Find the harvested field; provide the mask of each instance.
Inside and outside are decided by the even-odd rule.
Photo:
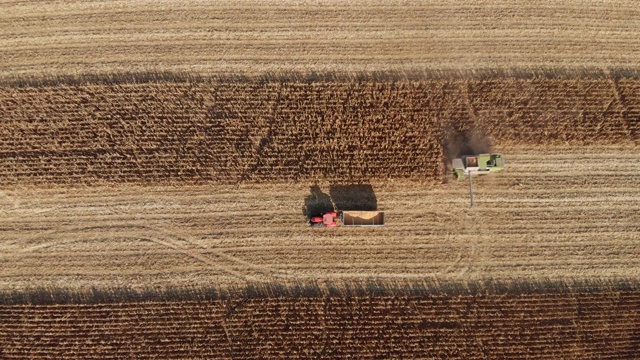
[[[403,180],[375,181],[369,187],[352,185],[352,203],[339,196],[349,185],[326,182],[315,188],[313,183],[175,186],[123,186],[72,188],[20,188],[4,191],[1,198],[0,239],[0,289],[67,286],[80,289],[94,286],[146,288],[201,284],[240,285],[254,281],[292,283],[301,281],[379,278],[385,279],[424,278],[448,281],[494,279],[503,281],[531,279],[638,279],[640,275],[640,187],[636,186],[640,171],[637,148],[603,147],[548,147],[544,149],[501,148],[508,157],[508,170],[498,176],[476,179],[476,207],[469,209],[467,182],[451,182],[445,185]],[[335,198],[343,209],[372,205],[386,212],[386,227],[377,229],[355,229],[311,230],[305,222],[305,212],[325,199],[331,208]],[[368,203],[358,202],[362,194]]]
[[[222,2],[129,0],[104,2],[82,1],[4,1],[0,13],[0,77],[22,79],[47,75],[108,74],[121,72],[168,71],[194,73],[254,74],[300,72],[357,72],[386,71],[444,73],[452,72],[535,71],[546,69],[554,73],[566,68],[579,71],[599,71],[611,67],[637,69],[640,42],[638,23],[640,12],[636,2],[631,0],[591,3],[567,0],[546,1],[544,5],[513,0],[398,2],[377,1],[318,1],[301,3],[293,1],[226,1]]]

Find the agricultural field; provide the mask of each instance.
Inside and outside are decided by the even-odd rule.
[[[561,148],[547,148],[544,152],[514,148],[502,148],[509,157],[508,170],[499,176],[476,179],[476,207],[469,209],[468,182],[440,184],[402,180],[375,181],[367,185],[333,184],[274,184],[98,187],[76,188],[23,188],[2,193],[2,275],[0,287],[6,289],[48,288],[60,284],[77,289],[94,286],[152,288],[200,284],[243,285],[254,281],[292,283],[301,281],[379,278],[454,281],[494,279],[503,281],[533,279],[637,279],[640,274],[640,190],[636,180],[640,175],[636,160],[637,149],[584,147],[571,151]],[[310,229],[305,222],[305,213],[334,208],[343,209],[381,209],[387,212],[387,225],[380,229]],[[606,168],[593,169],[593,164],[607,162]]]
[[[232,184],[321,180],[336,181],[365,181],[372,179],[442,180],[444,171],[441,165],[443,158],[463,149],[459,146],[475,143],[487,152],[492,142],[496,146],[524,146],[565,145],[570,149],[584,145],[638,145],[640,125],[640,80],[610,78],[581,80],[521,79],[446,81],[383,81],[283,82],[231,81],[219,83],[213,80],[132,84],[110,84],[0,87],[0,114],[5,120],[0,125],[0,133],[8,135],[1,145],[0,184],[20,184],[189,183],[210,182]]]
[[[353,357],[368,359],[406,357],[429,358],[476,359],[498,358],[535,359],[634,358],[637,354],[639,303],[638,292],[618,290],[614,292],[539,294],[424,295],[420,296],[315,297],[166,302],[0,306],[0,340],[3,345],[0,352],[5,359],[77,358],[88,359],[121,358],[247,358],[340,358]]]
[[[102,2],[74,0],[62,3],[55,1],[4,1],[0,14],[0,78],[25,79],[33,77],[166,71],[206,74],[254,74],[304,72],[334,72],[347,73],[393,71],[441,74],[456,73],[539,71],[565,69],[571,71],[605,71],[609,68],[636,69],[640,43],[637,21],[640,11],[634,0],[585,3],[573,0],[552,0],[542,5],[512,0],[459,1],[455,0],[390,2],[377,0],[343,1],[325,0],[301,3],[296,1],[157,1],[139,0]]]
[[[466,183],[439,184],[406,180],[375,181],[367,185],[280,184],[54,187],[23,187],[3,193],[2,271],[0,304],[0,340],[5,358],[40,358],[44,355],[69,358],[240,357],[413,357],[547,359],[564,358],[633,358],[638,344],[640,244],[640,189],[636,184],[638,172],[635,148],[596,146],[570,151],[563,147],[548,147],[544,151],[516,148],[499,149],[509,155],[508,171],[492,178],[476,179],[476,206],[470,210]],[[304,222],[305,212],[328,204],[347,208],[376,207],[387,211],[387,225],[381,229],[311,229]],[[368,279],[397,289],[388,293],[375,288],[353,293],[341,290]],[[593,170],[593,162],[608,161],[608,169]],[[499,282],[498,290],[482,283],[488,279]],[[434,288],[424,293],[414,290],[426,284]],[[304,288],[304,284],[319,284],[318,290]],[[303,284],[303,291],[286,290]]]
[[[0,9],[0,358],[284,358],[627,359],[636,357],[640,339],[640,93],[638,6],[632,1],[593,3],[554,0],[542,6],[513,1],[443,1],[390,3],[381,1],[248,2],[138,1],[4,1]],[[507,158],[505,172],[475,179],[475,206],[470,208],[468,181],[455,181],[450,168],[452,157],[479,152],[500,152]],[[385,210],[385,227],[312,229],[305,218],[331,210]]]

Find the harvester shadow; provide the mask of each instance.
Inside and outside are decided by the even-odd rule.
[[[491,152],[493,147],[489,136],[478,130],[463,131],[451,130],[442,143],[446,159],[449,163],[454,159],[466,155],[474,155]]]
[[[320,216],[323,214],[334,210],[334,206],[329,195],[325,193],[323,193],[320,187],[316,185],[310,187],[310,194],[305,199],[305,204],[303,208],[303,215],[306,217]]]
[[[331,185],[329,191],[331,198],[336,209],[341,210],[347,210],[368,211],[377,210],[378,205],[376,196],[371,185],[369,184],[353,184],[351,185]]]

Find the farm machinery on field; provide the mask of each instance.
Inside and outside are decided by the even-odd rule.
[[[452,164],[453,171],[459,181],[469,177],[469,189],[470,193],[471,207],[474,205],[473,188],[473,176],[478,175],[486,175],[504,170],[504,160],[502,154],[480,154],[476,155],[467,155],[453,159]]]
[[[384,211],[372,210],[365,211],[357,210],[351,210],[335,211],[340,205],[336,205],[336,201],[332,204],[330,199],[326,199],[324,209],[314,209],[307,216],[307,222],[312,227],[362,226],[384,226],[385,222],[385,215]],[[503,156],[499,154],[482,153],[474,155],[464,155],[454,159],[451,162],[452,171],[459,181],[469,178],[469,187],[471,206],[474,207],[473,181],[473,177],[486,175],[504,170],[505,164]],[[319,188],[312,191],[314,201],[324,196]],[[349,197],[360,198],[350,191]],[[363,208],[375,209],[375,206],[368,206]],[[375,205],[375,196],[373,202]]]
[[[384,211],[341,211],[339,212],[331,211],[325,213],[321,216],[311,216],[307,218],[307,222],[313,227],[335,227],[339,225],[346,226],[384,226],[385,220],[385,215]]]
[[[466,176],[481,175],[485,175],[494,172],[498,172],[504,170],[504,160],[501,154],[481,154],[477,155],[468,155],[457,158],[452,161],[453,170],[456,175],[458,180],[463,180]]]

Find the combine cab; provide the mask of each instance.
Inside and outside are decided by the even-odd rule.
[[[478,155],[469,155],[454,159],[452,163],[452,166],[458,180],[463,180],[466,176],[481,175],[487,174],[491,172],[496,172],[504,170],[504,160],[501,154],[480,154]]]

